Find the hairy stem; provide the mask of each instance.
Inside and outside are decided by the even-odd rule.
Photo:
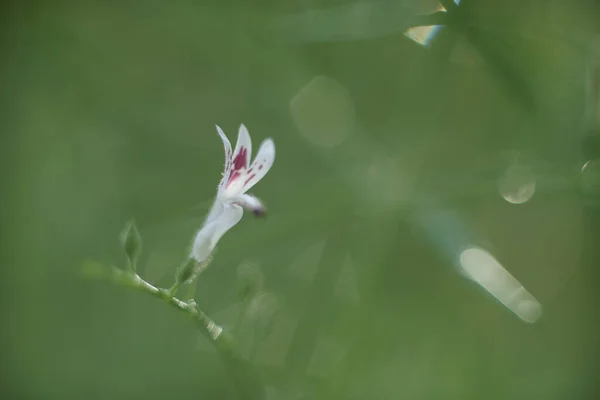
[[[171,306],[191,316],[203,335],[214,345],[220,357],[232,378],[241,397],[245,399],[262,399],[266,396],[260,375],[255,371],[249,363],[242,358],[237,350],[232,336],[226,332],[201,310],[193,301],[186,302],[172,296],[173,288],[167,289],[159,288],[148,282],[135,273],[118,269],[113,267],[109,270],[102,265],[91,263],[85,266],[85,271],[88,276],[102,277],[116,284],[142,291],[162,300]]]
[[[168,290],[168,294],[170,298],[175,298],[175,295],[180,286],[180,283],[176,282],[175,282],[172,287]]]
[[[203,334],[213,341],[217,341],[223,329],[213,321],[194,304],[191,304],[174,297],[174,293],[176,290],[178,285],[168,290],[158,288],[143,279],[136,274],[132,274],[131,278],[134,284],[133,286],[143,291],[163,300],[168,304],[190,315],[195,319],[199,326],[203,328]]]

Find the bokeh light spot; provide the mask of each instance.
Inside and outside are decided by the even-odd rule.
[[[541,304],[529,293],[519,281],[515,278],[487,251],[476,247],[469,247],[462,252],[459,257],[460,266],[467,277],[477,283],[487,291],[522,320],[528,323],[533,323],[541,316],[542,310]]]
[[[335,80],[322,76],[316,76],[291,99],[289,107],[294,122],[300,133],[314,144],[321,147],[330,148],[342,144],[355,130],[355,110],[353,102],[347,89]]]
[[[531,168],[525,165],[516,164],[510,166],[506,171],[504,175],[498,179],[497,186],[499,192],[506,201],[513,204],[521,204],[530,200],[534,194],[536,189],[536,178]]]

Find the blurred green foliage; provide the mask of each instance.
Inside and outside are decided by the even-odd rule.
[[[581,178],[583,138],[595,122],[586,117],[586,73],[590,50],[600,25],[600,8],[593,0],[464,0],[447,14],[448,24],[424,47],[403,35],[416,16],[437,11],[437,3],[423,0],[367,0],[224,2],[102,2],[66,1],[8,4],[2,16],[3,56],[0,85],[2,198],[1,202],[2,398],[29,399],[237,399],[231,378],[214,350],[186,318],[151,298],[106,283],[82,279],[78,271],[86,258],[126,266],[117,236],[128,219],[135,218],[145,245],[137,270],[152,283],[168,286],[210,204],[223,166],[222,146],[213,125],[220,124],[233,141],[240,122],[247,124],[256,145],[270,135],[278,148],[273,170],[252,190],[269,206],[266,221],[248,216],[221,240],[213,262],[192,287],[183,288],[211,317],[234,333],[243,355],[262,375],[268,399],[379,399],[412,398],[471,399],[560,399],[593,398],[598,355],[598,233],[597,198],[586,197],[598,176]],[[535,324],[526,324],[455,269],[460,245],[487,247],[542,305],[544,314]],[[509,197],[497,183],[514,164],[526,165],[535,177],[535,193],[520,205],[505,201],[525,194],[518,186]],[[429,219],[439,211],[450,218]]]

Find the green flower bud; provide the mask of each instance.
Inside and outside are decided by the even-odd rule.
[[[121,242],[124,251],[128,259],[129,267],[132,272],[135,272],[136,268],[137,262],[141,253],[142,245],[142,239],[133,220],[128,222],[121,234]]]

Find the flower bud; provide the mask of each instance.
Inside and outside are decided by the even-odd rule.
[[[121,243],[123,247],[125,253],[128,259],[130,271],[135,271],[136,269],[137,262],[141,253],[142,246],[142,242],[141,237],[133,219],[127,223],[127,224],[121,234]]]

